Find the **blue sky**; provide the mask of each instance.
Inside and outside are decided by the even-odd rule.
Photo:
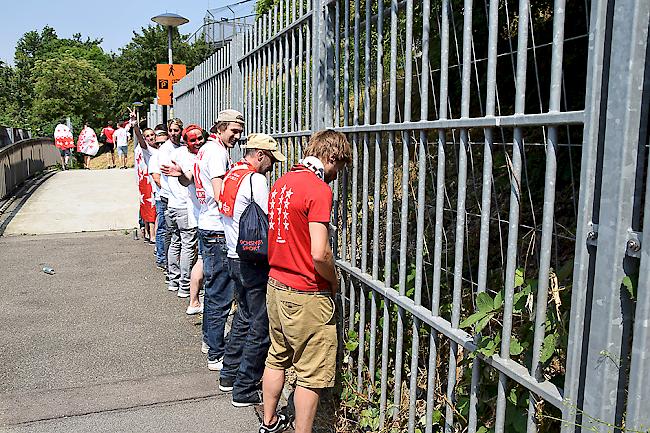
[[[13,65],[15,45],[23,34],[31,30],[41,30],[46,24],[54,28],[60,38],[69,38],[75,33],[81,33],[83,37],[103,38],[102,48],[107,52],[112,51],[116,52],[131,40],[133,31],[139,31],[142,27],[152,24],[150,18],[161,13],[170,12],[182,15],[190,19],[189,23],[181,27],[180,31],[185,34],[191,34],[201,26],[207,9],[220,7],[238,0],[118,0],[87,1],[72,0],[3,0],[0,22],[0,60]],[[248,6],[251,10],[255,2],[250,2]]]

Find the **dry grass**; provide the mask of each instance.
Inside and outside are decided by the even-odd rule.
[[[98,169],[106,169],[110,165],[112,165],[112,162],[110,158],[110,153],[98,153],[96,156],[91,158],[90,164],[90,168],[95,170]],[[128,147],[129,149],[127,157],[127,167],[134,167],[134,147],[133,140],[129,140]],[[115,149],[115,157],[116,167],[120,167],[119,159],[117,153],[117,149]],[[100,147],[100,152],[102,150]]]

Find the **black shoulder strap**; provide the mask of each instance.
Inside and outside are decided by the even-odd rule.
[[[249,176],[250,180],[251,197],[251,201],[254,202],[255,202],[253,194],[253,188],[252,181],[253,175],[256,173],[252,172],[251,172]]]

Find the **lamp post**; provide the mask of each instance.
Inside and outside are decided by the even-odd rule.
[[[173,64],[172,51],[172,36],[173,28],[188,23],[189,19],[179,15],[171,13],[166,13],[164,14],[158,15],[151,18],[151,20],[158,24],[162,26],[167,27],[168,33],[168,64]],[[169,113],[169,117],[172,117],[172,108],[168,106]]]

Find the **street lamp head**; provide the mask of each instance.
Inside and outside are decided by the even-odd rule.
[[[163,26],[170,27],[177,27],[184,24],[188,23],[189,19],[176,14],[170,13],[165,13],[151,18],[151,20]]]
[[[139,101],[135,101],[137,102],[133,102],[132,105],[135,107],[139,107],[144,105],[143,102]]]

